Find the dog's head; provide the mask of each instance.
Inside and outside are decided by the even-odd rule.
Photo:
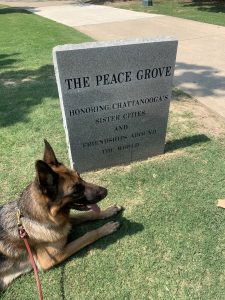
[[[36,161],[36,172],[37,176],[35,181],[38,192],[41,196],[40,198],[42,202],[48,208],[51,215],[54,216],[61,212],[65,213],[72,209],[80,210],[84,211],[92,209],[96,212],[100,212],[100,209],[96,203],[105,198],[107,194],[107,189],[84,181],[77,172],[66,167],[61,163],[57,159],[53,149],[45,139],[45,147],[43,160]]]

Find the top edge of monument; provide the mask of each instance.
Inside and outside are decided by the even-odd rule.
[[[67,44],[55,46],[53,49],[53,53],[68,50],[66,51],[74,50],[78,50],[94,48],[110,47],[123,45],[123,46],[127,45],[138,44],[152,43],[163,42],[177,42],[177,39],[173,37],[167,36],[162,36],[164,37],[150,38],[139,38],[133,39],[119,40],[107,41],[93,42],[89,42],[77,44]]]

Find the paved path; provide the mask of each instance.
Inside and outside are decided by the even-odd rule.
[[[50,19],[66,25],[77,28],[81,26],[94,25],[98,24],[100,27],[104,24],[109,22],[114,23],[142,19],[146,19],[146,13],[128,11],[130,10],[116,9],[111,7],[95,5],[67,5],[63,6],[53,6],[30,9],[29,10],[41,16],[46,17]],[[148,14],[147,18],[157,16],[154,14]],[[107,35],[104,34],[106,39],[109,39]],[[85,27],[80,30],[85,31]]]
[[[221,116],[225,118],[225,27],[213,25],[172,17],[135,12],[103,6],[85,5],[77,5],[79,1],[11,1],[3,1],[9,5],[28,7],[27,8],[37,14],[64,24],[73,27],[97,40],[108,40],[129,38],[146,37],[171,36],[176,37],[179,41],[176,69],[174,82],[175,86],[189,93],[199,101]]]

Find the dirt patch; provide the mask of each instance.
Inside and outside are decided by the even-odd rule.
[[[172,94],[172,99],[170,109],[170,119],[172,126],[179,126],[181,130],[188,132],[189,131],[195,131],[195,133],[209,135],[213,137],[218,137],[225,133],[225,123],[223,118],[210,110],[205,106],[200,103],[189,95],[182,91],[174,87]]]
[[[172,101],[171,104],[170,110],[176,119],[176,123],[177,121],[183,129],[187,129],[187,127],[190,127],[190,123],[192,123],[198,133],[204,134],[212,136],[217,137],[225,133],[225,126],[224,121],[221,117],[214,113],[204,106],[196,101],[192,99],[183,98],[183,101]]]

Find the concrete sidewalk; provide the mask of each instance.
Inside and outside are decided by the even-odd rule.
[[[148,14],[140,12],[135,12],[127,10],[112,8],[112,7],[96,5],[69,5],[61,6],[53,6],[37,8],[29,9],[28,10],[39,15],[50,19],[71,27],[77,28],[81,26],[94,25],[100,25],[107,23],[113,23],[151,18],[157,16],[154,14]],[[106,37],[107,40],[107,34]]]
[[[199,101],[221,116],[225,118],[225,27],[213,25],[172,17],[135,12],[103,6],[85,5],[74,5],[77,1],[47,1],[44,6],[38,1],[20,1],[20,5],[39,15],[64,24],[73,27],[97,40],[127,39],[141,37],[173,36],[179,40],[176,69],[174,82],[175,86],[190,94]],[[9,5],[15,5],[16,1],[3,1]]]

